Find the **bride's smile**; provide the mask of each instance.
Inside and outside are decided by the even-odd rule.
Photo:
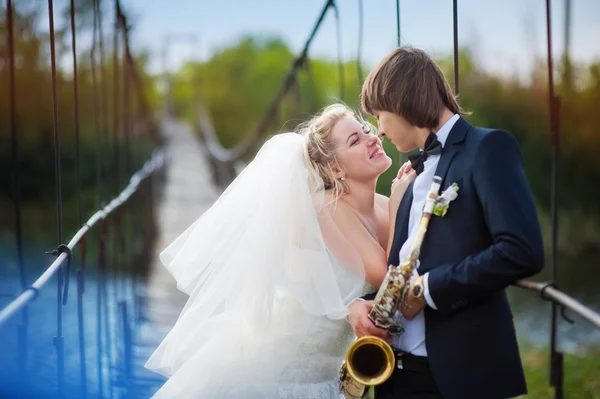
[[[391,159],[383,150],[380,138],[376,135],[375,128],[369,125],[365,122],[361,123],[353,116],[345,116],[336,123],[331,132],[332,140],[336,145],[336,159],[339,168],[347,181],[355,181],[363,183],[375,183],[378,177],[390,167],[392,163]]]

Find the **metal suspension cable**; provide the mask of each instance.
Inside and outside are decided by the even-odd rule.
[[[80,147],[79,112],[77,56],[76,45],[75,8],[74,0],[70,0],[70,12],[72,43],[73,71],[74,120],[75,124],[76,152],[76,181],[77,193],[78,215],[78,224],[80,228],[83,222],[81,196],[81,180]],[[80,247],[80,264],[77,271],[77,311],[80,367],[81,393],[81,398],[87,398],[87,378],[85,337],[83,315],[84,311],[83,306],[83,300],[85,272],[85,238]]]
[[[571,92],[573,88],[572,81],[572,66],[570,57],[571,39],[571,17],[572,11],[571,0],[565,0],[564,5],[564,45],[562,65],[563,72],[562,73],[561,85],[566,92]]]
[[[401,44],[401,33],[400,14],[400,5],[399,1],[401,0],[396,0],[396,18],[397,38],[397,46],[400,46]]]
[[[303,98],[300,85],[299,79],[296,79],[295,81],[293,93],[294,95],[294,118],[298,118],[300,115],[302,107],[302,102]]]
[[[102,8],[102,0],[97,0],[98,24],[98,41],[100,65],[101,93],[102,123],[103,131],[106,141],[108,145],[110,143],[109,134],[108,97],[108,76],[106,68],[104,45],[103,17]],[[105,171],[105,161],[102,166],[102,170]],[[104,185],[110,187],[110,182]],[[110,188],[105,192],[109,193]],[[107,150],[111,146],[107,145]],[[102,202],[102,197],[99,198]]]
[[[26,277],[23,253],[22,230],[21,202],[20,191],[20,174],[19,143],[17,130],[16,99],[15,61],[14,50],[14,35],[13,12],[12,0],[7,0],[6,7],[7,17],[8,41],[7,45],[9,60],[9,88],[10,110],[11,147],[12,157],[12,177],[11,181],[12,185],[12,200],[14,205],[15,217],[15,227],[17,258],[18,267],[21,290],[26,289]],[[19,326],[19,365],[22,375],[26,375],[27,361],[27,344],[26,346],[28,331],[28,309],[24,308],[21,313],[21,323]]]
[[[101,151],[100,146],[100,139],[98,113],[98,83],[96,67],[96,57],[98,34],[98,0],[93,0],[93,29],[92,46],[90,54],[90,62],[92,78],[92,108],[93,122],[95,141],[95,157],[96,179],[96,196],[95,205],[97,209],[100,205],[100,201],[102,189],[100,155]]]
[[[119,34],[119,28],[120,20],[118,12],[118,2],[115,0],[115,15],[113,41],[113,117],[113,121],[114,159],[114,164],[117,168],[116,179],[116,187],[118,187],[121,182],[120,154],[119,145],[119,107],[120,109],[119,100],[120,96],[119,89],[120,91],[119,80],[119,64],[118,60],[119,46],[119,42],[118,38]]]
[[[313,114],[316,110],[316,107],[314,103],[315,94],[317,90],[316,87],[313,71],[311,67],[310,59],[309,61],[307,58],[304,68],[305,68],[309,83],[309,85],[311,92],[311,100],[314,100],[310,102],[308,111]]]
[[[15,212],[15,223],[18,264],[21,287],[22,289],[26,288],[26,280],[23,257],[22,234],[21,211],[20,188],[20,174],[19,143],[17,129],[16,104],[15,56],[14,55],[14,38],[13,11],[12,0],[7,0],[7,20],[8,36],[9,74],[10,119],[12,163],[12,196]]]
[[[340,92],[340,98],[343,102],[344,98],[344,88],[345,84],[344,79],[344,73],[343,58],[342,49],[341,28],[341,24],[340,19],[339,10],[335,1],[332,1],[332,6],[334,10],[334,14],[336,22],[337,49],[338,51],[338,61]]]
[[[293,85],[297,72],[305,62],[307,58],[308,50],[330,7],[334,6],[334,0],[327,0],[300,54],[294,61],[291,68],[288,72],[266,111],[255,127],[251,132],[242,142],[232,149],[225,149],[220,144],[205,110],[200,103],[198,107],[198,120],[201,131],[204,136],[208,150],[213,158],[221,162],[230,163],[237,161],[249,153],[253,148],[256,142],[262,135],[272,119],[276,116],[277,110],[282,99]]]
[[[80,151],[79,111],[78,86],[77,52],[76,47],[76,34],[74,4],[74,0],[70,0],[70,16],[72,39],[73,76],[74,115],[75,138],[76,142],[76,183],[77,193],[78,215],[78,225],[81,226],[83,221],[81,198],[81,174]]]
[[[124,141],[124,168],[126,175],[132,171],[129,169],[130,157],[130,139],[129,135],[130,121],[130,76],[131,74],[129,61],[127,55],[127,45],[123,39],[123,41],[122,76],[123,100],[122,109],[123,107],[122,118],[122,130]],[[128,28],[124,19],[121,7],[119,0],[115,0],[117,24],[117,38],[120,32],[124,38],[127,36]]]
[[[128,35],[125,35],[124,39],[125,55],[129,65],[129,75],[130,83],[134,86],[140,107],[141,114],[146,117],[150,117],[152,112],[150,106],[147,102],[143,83],[136,70],[134,60],[130,50]],[[121,19],[124,26],[127,26],[127,18],[121,13]],[[153,138],[157,144],[160,142],[160,137],[155,134]]]
[[[108,253],[106,254],[109,267],[104,268],[107,275],[105,286],[106,316],[106,329],[114,338],[114,344],[107,345],[109,370],[112,370],[111,364],[118,361],[117,348],[117,333],[109,321],[118,317],[117,310],[121,297],[119,279],[121,269],[120,248],[121,213],[117,210],[112,218],[106,221],[106,236]],[[112,133],[113,141],[113,168],[116,168],[115,177],[116,188],[121,183],[122,173],[120,139],[120,106],[119,101],[121,97],[120,89],[119,56],[119,23],[117,0],[112,1],[114,22],[112,29],[113,44],[112,48],[113,54],[112,58],[113,84],[112,100],[113,112],[113,129]],[[113,377],[109,371],[109,381],[113,381]],[[112,395],[113,390],[109,387],[109,394]],[[112,293],[108,292],[112,289]]]
[[[54,17],[53,19],[53,0],[48,0],[49,14],[50,43],[51,49],[50,53],[51,57],[52,100],[53,110],[54,154],[55,152],[55,174],[56,196],[57,226],[57,237],[58,245],[62,244],[63,238],[62,215],[62,199],[61,164],[60,160],[61,156],[60,151],[60,136],[58,128],[58,107],[57,92],[56,69],[55,46]]]
[[[142,114],[147,117],[152,113],[149,105],[146,100],[147,97],[144,91],[143,83],[136,70],[134,60],[130,48],[128,34],[125,34],[123,39],[124,43],[125,56],[129,66],[129,76],[130,82],[135,87]],[[126,15],[122,11],[121,7],[116,11],[118,11],[122,26],[127,28],[128,24]]]
[[[458,0],[453,0],[453,35],[454,43],[453,47],[454,51],[454,75],[455,95],[459,95],[459,59],[458,26],[458,13],[457,4]]]
[[[125,223],[123,223],[124,215],[124,211],[122,207],[116,212],[111,224],[109,231],[112,231],[113,255],[114,263],[117,267],[113,270],[114,284],[114,289],[117,306],[119,310],[124,302],[125,289],[124,276],[125,264],[124,266],[125,245],[123,233]],[[114,67],[114,98],[120,98],[125,94],[126,88],[126,67],[123,63],[121,76],[119,76],[119,69],[121,65],[119,58],[120,49],[119,48],[122,25],[121,12],[119,1],[114,0],[115,14],[114,49],[113,69]],[[125,148],[121,149],[122,139],[126,134],[125,130],[127,114],[126,106],[127,107],[126,101],[124,98],[121,105],[123,109],[120,115],[115,106],[115,118],[114,122],[115,126],[115,155],[117,163],[119,182],[121,181],[123,175],[127,173],[124,169],[124,165],[123,158],[127,156],[126,139],[123,141]],[[122,77],[124,83],[121,85],[119,81]],[[114,315],[118,318],[119,316],[118,311]],[[118,130],[122,127],[122,131]]]
[[[120,138],[120,143],[123,147],[120,150],[119,167],[120,175],[127,175],[129,172],[128,168],[129,148],[128,126],[129,108],[128,73],[128,69],[125,45],[123,39],[127,34],[127,29],[122,18],[121,5],[119,0],[115,0],[115,9],[116,27],[115,36],[119,42],[123,41],[123,45],[122,56],[117,58],[118,64],[121,68],[120,85],[121,108],[120,123],[121,127]],[[126,218],[128,213],[130,213],[129,204],[125,204],[123,208],[116,215],[114,224],[116,235],[117,245],[115,248],[116,255],[119,260],[117,263],[119,276],[119,310],[124,307],[127,294],[127,284],[125,276],[127,275],[127,241],[128,239],[126,230],[128,225]],[[118,54],[122,54],[118,48]]]
[[[51,57],[52,85],[53,115],[54,142],[55,164],[55,182],[56,198],[57,220],[57,239],[59,247],[62,243],[63,239],[62,214],[62,194],[61,171],[60,140],[58,125],[58,113],[56,72],[55,41],[53,0],[48,0],[49,28],[50,37]],[[63,275],[62,268],[58,268],[57,275],[57,335],[54,342],[57,352],[58,395],[62,398],[64,390],[64,342],[62,332],[62,295]]]
[[[554,87],[554,75],[552,48],[551,11],[551,7],[550,0],[546,0],[547,47],[548,81],[548,100],[550,124],[550,136],[552,148],[551,201],[552,227],[552,256],[551,260],[552,272],[552,285],[557,287],[558,281],[558,261],[557,250],[558,228],[558,200],[557,196],[558,182],[559,129],[559,111],[560,103],[555,94]],[[550,384],[555,387],[555,398],[563,398],[563,380],[562,376],[563,362],[563,355],[557,349],[557,315],[558,309],[557,304],[554,300],[552,304],[551,323],[551,335]]]
[[[123,46],[122,67],[123,102],[122,129],[124,141],[124,168],[126,176],[130,173],[131,155],[131,144],[130,129],[131,115],[130,86],[131,67],[127,55],[127,51],[124,38],[128,36],[128,27],[125,20],[120,17],[123,15],[119,0],[116,0],[117,9],[123,41]],[[133,260],[127,257],[128,251],[128,247],[131,247],[132,240],[131,227],[131,220],[132,210],[129,204],[125,204],[123,214],[120,220],[120,230],[126,230],[121,232],[120,246],[122,259],[124,264],[129,265],[129,268],[124,268],[125,275],[129,274],[129,278],[133,279],[133,275],[132,270]],[[127,280],[121,277],[123,299],[127,297]],[[132,291],[132,297],[136,297],[133,291],[133,285],[131,285]],[[126,308],[125,302],[121,303],[122,308]],[[124,319],[124,323],[128,322]]]
[[[94,0],[93,5],[93,14],[94,18],[93,31],[93,39],[91,55],[91,60],[93,100],[93,108],[94,126],[96,146],[96,183],[97,187],[96,196],[96,209],[100,209],[100,204],[103,198],[103,169],[101,159],[101,146],[98,110],[98,88],[96,72],[96,51],[100,50],[100,59],[103,60],[103,57],[100,0]],[[103,398],[103,355],[102,338],[103,334],[102,323],[102,278],[100,270],[101,263],[99,258],[97,269],[99,270],[97,274],[96,305],[96,347],[97,353],[96,362],[97,372],[96,376],[98,383],[98,396]],[[101,255],[102,247],[102,233],[100,231],[98,241],[98,259]],[[101,80],[104,88],[105,85],[103,61],[101,61],[100,66]],[[106,132],[106,108],[104,108],[103,121],[104,132]],[[105,105],[105,93],[103,89],[102,97],[103,105]]]
[[[396,19],[397,41],[397,46],[400,47],[401,45],[401,30],[400,9],[400,0],[396,0]],[[399,152],[398,157],[398,162],[400,165],[404,164],[407,160],[409,155]]]
[[[123,59],[123,130],[125,150],[125,156],[124,169],[126,174],[130,174],[131,170],[131,119],[130,82],[131,69],[128,61],[125,56]],[[127,34],[125,30],[124,34]]]
[[[557,265],[557,255],[556,251],[557,243],[557,229],[558,209],[557,204],[557,162],[559,145],[558,118],[559,104],[554,89],[554,71],[552,49],[551,14],[551,9],[550,0],[546,0],[547,34],[547,58],[549,109],[551,142],[553,151],[552,156],[552,188],[551,190],[552,204],[552,279],[553,283],[557,283],[558,276]]]
[[[358,0],[358,11],[359,21],[358,28],[359,32],[358,36],[357,55],[356,59],[359,84],[359,86],[363,83],[363,79],[361,60],[363,40],[363,24],[364,20],[363,11],[363,0]]]

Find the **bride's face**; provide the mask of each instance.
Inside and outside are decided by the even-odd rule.
[[[364,126],[352,116],[345,116],[334,125],[331,134],[337,150],[337,159],[340,170],[336,170],[336,173],[346,177],[347,180],[366,181],[376,178],[388,169],[391,165],[392,161],[383,150],[381,140],[373,133],[368,130],[368,126]]]

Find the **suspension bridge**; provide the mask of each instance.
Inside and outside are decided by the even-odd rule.
[[[128,21],[118,0],[113,1],[115,22],[112,61],[105,51],[100,0],[93,0],[93,36],[91,54],[95,140],[97,145],[95,181],[96,189],[95,212],[83,214],[78,125],[78,88],[75,3],[70,1],[73,70],[74,120],[76,132],[77,209],[62,209],[61,141],[57,94],[55,35],[53,1],[48,0],[48,27],[51,61],[56,204],[56,248],[48,248],[48,255],[55,257],[42,274],[33,278],[26,272],[23,249],[19,148],[22,142],[17,118],[14,8],[11,0],[6,0],[6,9],[10,110],[12,200],[15,219],[16,266],[19,274],[19,286],[3,287],[12,292],[0,304],[0,333],[3,358],[0,362],[0,397],[73,398],[148,398],[159,388],[165,380],[143,368],[145,361],[176,320],[187,299],[158,260],[158,253],[210,207],[225,186],[232,181],[267,135],[283,99],[295,90],[298,72],[307,65],[310,46],[326,15],[331,12],[338,16],[336,1],[327,0],[319,13],[302,50],[294,60],[265,112],[254,128],[238,146],[226,149],[220,143],[206,108],[201,102],[196,103],[197,124],[195,128],[171,118],[168,112],[157,118],[159,112],[149,105],[128,37]],[[559,152],[559,100],[554,91],[550,2],[546,0],[547,24],[550,134],[553,152],[552,220],[552,280],[546,282],[520,281],[518,287],[540,293],[542,300],[550,301],[550,384],[557,399],[563,397],[564,360],[557,344],[557,320],[566,309],[579,316],[578,321],[600,329],[600,315],[558,289],[556,248],[558,211],[556,203],[556,162]],[[454,89],[459,90],[458,28],[458,0],[453,0],[454,43]],[[63,223],[64,212],[76,212],[79,228],[72,237],[65,237]],[[39,332],[39,325],[52,325],[55,335]],[[396,1],[398,41],[400,45],[400,6]],[[34,305],[40,302],[56,304],[42,310]],[[136,153],[138,148],[147,148],[145,160]],[[110,63],[113,88],[107,88]],[[110,154],[100,153],[100,148],[110,148]],[[64,313],[69,305],[74,312]]]

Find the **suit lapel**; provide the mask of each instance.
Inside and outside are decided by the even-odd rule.
[[[466,120],[460,117],[455,123],[449,134],[435,172],[435,176],[439,176],[442,180],[441,185],[441,190],[445,189],[444,188],[445,177],[454,158],[460,151],[466,135],[471,126]]]
[[[414,181],[409,184],[409,185],[405,194],[402,199],[396,216],[393,242],[388,261],[388,265],[399,265],[399,253],[402,246],[408,237],[408,226],[410,215],[410,211],[413,200],[413,187]]]
[[[462,150],[466,135],[472,125],[470,124],[464,119],[461,116],[456,122],[452,128],[445,143],[442,154],[439,161],[434,175],[441,177],[442,181],[440,187],[440,194],[445,188],[445,179],[451,164],[458,153]],[[420,259],[423,260],[428,255],[428,237],[426,236],[422,245]],[[421,275],[430,270],[431,266],[424,262],[424,265],[418,269],[418,273]],[[436,221],[437,217],[435,215],[430,222],[429,229],[436,229],[440,227]],[[432,223],[436,225],[436,227],[432,227]]]
[[[455,145],[449,145],[444,148],[444,152],[441,156],[436,169],[435,176],[441,177],[442,181],[441,180],[440,190],[443,191],[444,189],[445,178],[448,171],[449,167],[457,153],[459,152],[459,147]]]

